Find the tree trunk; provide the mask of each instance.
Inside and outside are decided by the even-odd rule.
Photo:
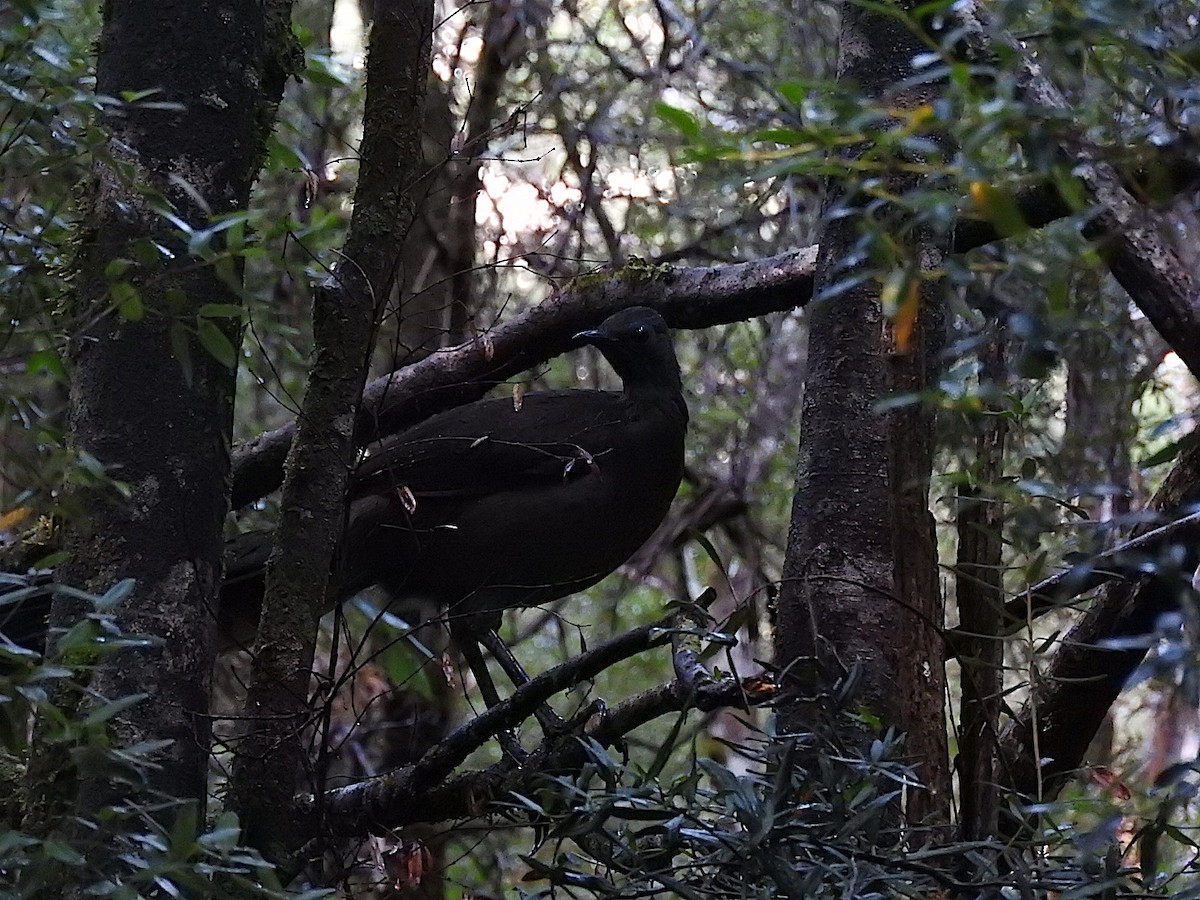
[[[298,862],[294,854],[317,830],[294,814],[293,797],[302,775],[312,772],[302,734],[309,712],[308,693],[317,627],[345,513],[345,497],[357,450],[353,425],[364,386],[378,315],[397,275],[401,246],[414,217],[410,190],[422,163],[420,136],[433,21],[433,4],[416,0],[410,3],[380,5],[371,28],[363,134],[354,209],[342,259],[315,291],[313,318],[315,357],[285,469],[280,518],[266,572],[266,588],[246,703],[246,716],[262,723],[238,742],[232,784],[249,842],[273,862],[287,866]],[[306,779],[303,786],[319,793],[323,786]]]
[[[943,319],[940,289],[918,288],[918,273],[937,267],[940,257],[924,237],[909,238],[911,306],[905,333],[882,313],[880,281],[866,278],[843,290],[841,284],[851,276],[840,262],[855,255],[862,221],[858,214],[830,217],[821,244],[810,322],[809,371],[802,414],[798,478],[779,603],[776,663],[786,673],[791,695],[780,708],[781,735],[812,731],[828,706],[834,684],[852,675],[858,686],[851,701],[853,710],[867,713],[853,729],[838,720],[837,740],[864,753],[879,730],[865,724],[873,718],[906,734],[905,755],[916,764],[925,789],[908,799],[909,818],[947,821],[950,797],[943,711],[942,609],[928,491],[932,452],[932,413],[918,404],[882,412],[879,405],[896,394],[921,390],[932,383],[931,363],[942,341]],[[858,82],[869,96],[892,108],[913,108],[930,100],[931,86],[894,88],[912,74],[910,60],[925,46],[897,17],[876,15],[855,4],[843,4],[838,79]],[[861,199],[831,185],[826,210],[854,208]],[[890,186],[898,192],[916,185],[893,175]]]
[[[106,4],[97,65],[97,95],[112,98],[149,95],[105,108],[106,142],[96,150],[81,222],[73,312],[88,325],[71,342],[70,446],[104,464],[105,478],[71,478],[63,502],[68,560],[58,571],[59,582],[102,593],[126,577],[137,582],[115,615],[125,632],[150,636],[156,643],[103,656],[93,670],[82,714],[135,694],[146,700],[112,720],[116,746],[165,741],[139,802],[159,804],[163,795],[203,806],[209,753],[208,689],[213,659],[211,635],[222,561],[222,526],[228,502],[233,390],[240,322],[237,316],[209,304],[237,305],[241,299],[229,280],[241,269],[235,254],[229,268],[205,264],[189,251],[189,237],[210,225],[213,218],[245,210],[270,123],[293,62],[287,2],[223,5],[162,0],[113,0]],[[88,822],[116,802],[139,806],[128,783],[118,783],[105,765],[71,771],[67,753],[45,752],[33,757],[27,827],[41,833],[74,816]],[[88,611],[84,604],[60,594],[51,611],[52,626],[67,628]],[[98,845],[94,861],[102,870],[116,865],[113,846]],[[53,729],[43,723],[37,742],[52,746]],[[219,255],[226,247],[217,233],[207,249]],[[156,816],[171,819],[177,810],[170,806]]]
[[[989,403],[976,437],[971,481],[959,491],[956,519],[958,545],[955,569],[955,595],[961,631],[968,636],[957,654],[960,665],[961,692],[957,761],[959,807],[958,838],[964,841],[983,841],[995,833],[1000,797],[996,789],[995,764],[1003,684],[1003,642],[1000,638],[1003,613],[1003,534],[1005,500],[1001,487],[1009,422],[996,401]],[[994,333],[979,352],[981,387],[997,392],[1007,390],[1007,333],[1001,324],[993,322]]]

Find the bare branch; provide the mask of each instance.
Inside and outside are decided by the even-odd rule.
[[[563,292],[508,322],[490,329],[476,340],[435,354],[368,384],[356,426],[360,444],[399,430],[437,412],[478,398],[496,384],[569,350],[573,334],[597,324],[611,313],[635,304],[656,308],[673,328],[702,328],[802,305],[810,298],[816,248],[808,248],[765,260],[708,268],[675,269],[632,264],[619,271],[575,279]],[[234,450],[234,507],[240,507],[269,492],[279,485],[282,462],[295,430],[292,422]]]
[[[1112,581],[1137,581],[1148,574],[1142,559],[1129,557],[1157,550],[1171,542],[1183,540],[1194,541],[1200,532],[1200,513],[1192,513],[1148,532],[1143,533],[1109,550],[1046,579],[1005,603],[998,633],[992,637],[1001,638],[1015,633],[1032,620],[1065,605],[1071,600]],[[983,637],[960,629],[952,629],[947,634],[946,660],[958,655],[968,638]]]
[[[325,797],[325,815],[390,825],[393,815],[381,816],[379,811],[402,809],[417,797],[433,790],[457,766],[494,734],[519,724],[550,697],[596,675],[619,661],[670,641],[671,623],[663,621],[615,637],[541,674],[516,690],[511,697],[461,726],[425,754],[416,764],[384,777],[335,791]]]
[[[679,684],[689,695],[713,679],[701,662],[702,642],[701,634],[708,626],[708,617],[704,610],[717,597],[715,592],[710,586],[688,607],[681,609],[677,615],[679,627],[672,636],[672,654],[673,668]]]
[[[475,817],[492,811],[512,793],[527,793],[544,781],[546,770],[569,774],[585,761],[585,753],[577,738],[569,735],[551,738],[531,754],[540,764],[514,769],[510,763],[499,763],[483,770],[464,773],[444,781],[428,783],[425,791],[417,791],[412,766],[376,780],[331,792],[322,798],[324,823],[337,837],[360,837],[369,833],[418,823]],[[760,676],[740,680],[732,678],[706,682],[691,694],[678,682],[665,684],[632,697],[604,715],[588,736],[603,746],[611,745],[639,726],[660,716],[693,708],[706,712],[720,707],[747,708],[775,700],[776,690],[773,682]]]
[[[1104,645],[1108,639],[1142,636],[1153,630],[1156,619],[1179,599],[1173,587],[1154,580],[1141,585],[1119,581],[1109,584],[1078,623],[1065,636],[1026,705],[1000,737],[1000,777],[1007,787],[1024,796],[1047,800],[1056,796],[1069,775],[1079,766],[1092,739],[1125,684],[1147,654],[1146,646],[1121,648]],[[1148,507],[1162,513],[1200,502],[1200,445],[1185,449]],[[1182,534],[1191,515],[1169,527]]]

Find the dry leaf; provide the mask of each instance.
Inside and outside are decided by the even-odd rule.
[[[32,507],[20,506],[12,509],[7,512],[0,514],[0,532],[11,531],[17,527],[34,513]]]
[[[389,851],[387,858],[387,867],[395,889],[419,886],[426,877],[432,872],[434,863],[432,852],[420,841],[402,844]]]
[[[755,703],[760,703],[773,698],[778,694],[778,686],[769,674],[764,674],[744,679],[742,683],[743,689],[748,699]]]
[[[910,348],[916,330],[920,309],[920,282],[914,278],[909,280],[905,299],[897,311],[894,322],[894,331],[897,348],[902,352],[907,352]]]
[[[1129,788],[1111,768],[1104,766],[1089,766],[1087,770],[1089,779],[1093,783],[1110,793],[1112,797],[1120,801],[1129,801],[1133,795]]]

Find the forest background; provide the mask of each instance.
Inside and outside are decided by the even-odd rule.
[[[329,890],[440,896],[513,890],[610,894],[878,896],[1055,890],[1066,896],[1188,895],[1197,891],[1192,821],[1198,747],[1194,522],[1200,447],[1190,438],[1200,346],[1196,197],[1198,24],[1192,4],[1167,2],[925,3],[371,3],[270,0],[231,10],[212,3],[22,1],[0,9],[0,301],[3,307],[0,527],[7,539],[5,612],[45,599],[60,637],[45,656],[16,643],[2,645],[6,802],[0,873],[13,893],[222,896]],[[584,595],[512,616],[504,632],[535,674],[568,659],[567,668],[483,717],[430,608],[364,595],[316,626],[353,459],[369,440],[490,390],[616,385],[600,358],[568,351],[570,335],[632,304],[655,306],[675,329],[691,416],[686,484],[660,534],[615,576]],[[223,538],[276,522],[281,535],[260,636],[236,654],[213,640]],[[503,760],[489,738],[568,686],[554,702],[567,713],[603,697],[612,711],[563,743],[524,726],[542,773]],[[686,665],[701,632],[705,673]]]

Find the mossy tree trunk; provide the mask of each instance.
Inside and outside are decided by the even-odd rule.
[[[903,213],[875,206],[874,215],[888,215],[893,239],[904,251],[865,278],[843,262],[856,258],[860,267],[872,266],[863,249],[867,196],[841,180],[830,185],[810,319],[808,376],[802,413],[797,485],[779,603],[776,662],[786,674],[790,697],[780,708],[780,736],[814,731],[826,720],[831,740],[864,753],[881,730],[868,724],[872,719],[905,734],[904,755],[913,763],[925,789],[909,796],[909,820],[947,822],[950,797],[943,708],[944,676],[940,630],[943,618],[933,527],[928,498],[933,442],[933,413],[920,404],[883,408],[894,397],[921,391],[935,382],[934,362],[944,333],[942,289],[926,276],[940,265],[940,252],[928,235],[909,226]],[[896,14],[885,14],[848,2],[842,6],[839,81],[851,81],[882,108],[915,111],[931,100],[937,86],[911,82],[913,59],[928,46],[898,14],[910,4],[896,4]],[[850,153],[871,170],[901,171],[902,165],[881,145],[860,145]],[[856,727],[827,719],[836,689],[856,681],[848,711],[861,713]],[[906,273],[899,312],[893,317],[883,314],[883,283],[900,272]],[[890,174],[886,186],[897,197],[918,185],[913,176]]]
[[[314,359],[285,468],[280,517],[266,571],[266,588],[246,701],[246,717],[259,725],[238,741],[232,781],[234,804],[244,818],[246,838],[270,860],[288,868],[302,864],[297,852],[315,836],[318,820],[296,816],[293,798],[297,788],[322,792],[311,765],[303,727],[310,717],[309,689],[318,622],[326,606],[326,591],[346,513],[346,493],[358,449],[354,428],[380,314],[398,276],[402,248],[414,219],[413,188],[423,168],[421,130],[434,16],[429,0],[377,5],[371,27],[362,136],[352,218],[343,251],[330,276],[315,287],[313,309]]]
[[[162,0],[110,0],[105,7],[95,73],[105,141],[96,148],[81,214],[71,313],[85,325],[71,340],[70,445],[83,462],[93,459],[104,467],[103,478],[81,465],[67,486],[62,505],[68,561],[58,569],[59,582],[99,593],[132,578],[135,587],[115,612],[123,631],[153,638],[151,646],[130,647],[97,660],[80,714],[136,694],[145,699],[112,719],[119,744],[163,742],[156,767],[147,773],[142,803],[172,798],[203,806],[209,752],[208,689],[213,659],[212,616],[221,577],[223,520],[227,510],[235,365],[240,336],[239,263],[224,231],[196,239],[222,217],[245,211],[283,85],[297,62],[288,23],[289,0],[233,5]],[[137,807],[139,798],[107,768],[69,770],[69,755],[52,750],[54,732],[43,724],[31,770],[27,827],[43,834],[75,816],[90,821],[118,802]],[[51,612],[52,626],[68,628],[88,611],[82,603],[60,595]],[[94,863],[103,871],[115,862],[99,831]]]

